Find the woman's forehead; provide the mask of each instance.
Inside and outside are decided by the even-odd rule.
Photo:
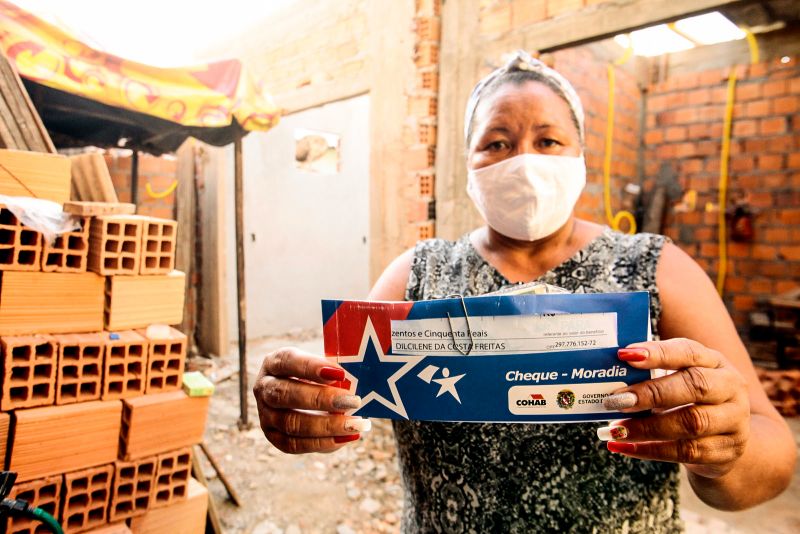
[[[565,100],[544,83],[533,81],[527,81],[522,84],[507,83],[502,85],[481,101],[476,112],[477,122],[502,121],[510,119],[533,119],[550,123],[561,126],[567,126],[573,123],[571,112],[569,106]]]

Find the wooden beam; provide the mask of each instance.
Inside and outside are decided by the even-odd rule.
[[[407,93],[408,81],[414,79],[414,33],[409,30],[408,22],[414,18],[414,2],[367,2],[367,26],[370,30],[367,49],[370,54],[370,106],[369,113],[370,169],[370,279],[373,284],[385,267],[403,250],[404,234],[408,225],[402,224],[403,218],[404,187],[409,172],[404,161],[406,144],[403,139],[407,116]]]
[[[478,32],[480,6],[478,0],[461,0],[457,2],[445,2],[442,7],[442,37],[440,53],[440,76],[438,102],[435,196],[436,200],[436,236],[454,240],[465,232],[481,224],[481,219],[466,194],[466,171],[463,115],[467,100],[474,84],[478,81],[482,47],[475,46],[474,39]]]
[[[178,227],[176,253],[176,268],[186,274],[185,285],[186,296],[185,301],[183,319],[180,329],[189,339],[190,352],[195,343],[195,330],[198,319],[197,309],[198,301],[196,287],[194,282],[196,237],[195,228],[197,213],[195,183],[195,147],[198,143],[193,138],[189,138],[177,151],[177,191],[176,195]]]
[[[750,60],[749,45],[745,39],[700,47],[682,52],[667,55],[665,59],[665,71],[661,77],[666,77],[681,74],[729,67],[734,65],[749,64]],[[759,46],[760,61],[764,62],[784,56],[791,56],[800,54],[800,25],[793,25],[779,30],[755,35]]]
[[[661,2],[650,0],[619,0],[588,7],[569,15],[545,21],[535,26],[535,32],[528,41],[528,49],[548,52],[600,40],[653,25],[672,21],[686,17],[714,11],[729,5],[745,3],[740,0],[672,0]],[[528,27],[522,30],[527,33],[532,28]]]
[[[369,92],[369,85],[367,73],[363,71],[353,78],[335,80],[311,85],[294,90],[290,92],[275,95],[274,102],[283,109],[284,114],[294,113],[329,103],[334,102],[361,95]]]

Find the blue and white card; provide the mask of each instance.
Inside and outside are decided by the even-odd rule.
[[[354,414],[366,417],[435,421],[487,422],[576,422],[609,420],[625,416],[603,409],[602,399],[619,388],[656,376],[648,370],[638,370],[617,359],[617,348],[649,339],[649,293],[645,292],[603,294],[552,294],[468,297],[414,302],[322,301],[325,355],[336,360],[346,370],[346,381],[341,385],[362,398],[362,407]]]

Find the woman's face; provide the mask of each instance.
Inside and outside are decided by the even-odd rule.
[[[533,81],[528,81],[521,85],[505,84],[496,89],[486,100],[481,102],[476,110],[472,137],[469,149],[467,164],[469,169],[473,170],[488,166],[514,156],[527,153],[568,156],[581,156],[581,147],[579,133],[573,121],[568,103],[545,84]]]

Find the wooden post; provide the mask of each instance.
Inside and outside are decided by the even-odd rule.
[[[239,383],[240,395],[240,410],[239,429],[249,429],[247,404],[248,396],[247,356],[246,345],[247,341],[246,330],[246,303],[245,280],[244,232],[243,209],[243,176],[242,143],[241,133],[239,133],[234,142],[235,205],[235,219],[236,241],[238,316]]]
[[[131,203],[138,208],[138,196],[139,198],[138,189],[138,181],[139,151],[136,149],[134,149],[132,154],[131,171]]]
[[[179,230],[177,234],[178,240],[176,250],[176,269],[186,274],[184,314],[180,329],[190,340],[190,353],[195,343],[195,330],[199,314],[197,312],[197,292],[194,281],[196,254],[195,250],[196,246],[195,238],[196,234],[197,214],[195,179],[196,170],[195,165],[195,150],[196,142],[190,137],[177,151],[177,217]]]

